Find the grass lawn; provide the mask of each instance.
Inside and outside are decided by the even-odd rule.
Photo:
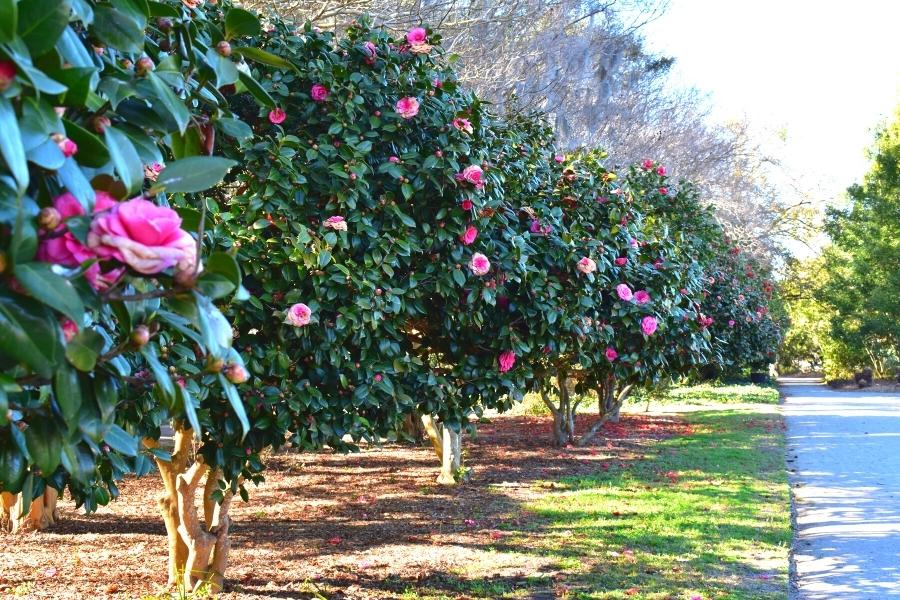
[[[522,544],[555,558],[565,576],[560,597],[601,599],[626,598],[666,599],[715,598],[740,600],[787,598],[787,551],[790,543],[789,498],[783,459],[783,439],[780,416],[776,414],[726,410],[688,413],[693,434],[661,441],[627,469],[613,469],[593,476],[563,479],[554,491],[534,502],[530,508],[543,519],[537,545],[522,538]]]

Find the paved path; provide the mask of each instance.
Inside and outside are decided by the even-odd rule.
[[[868,392],[837,392],[807,379],[785,379],[780,381],[786,400],[784,407],[787,422],[788,460],[797,511],[797,525],[794,556],[798,583],[795,598],[799,600],[871,600],[900,597],[900,395]]]

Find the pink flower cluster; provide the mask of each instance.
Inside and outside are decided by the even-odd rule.
[[[404,97],[397,101],[395,106],[395,110],[403,119],[411,119],[417,115],[420,107],[419,101],[413,97]]]
[[[530,230],[529,228],[530,233],[538,235],[547,235],[552,232],[552,227],[548,225],[543,225],[538,219],[534,219],[531,221]]]
[[[327,87],[319,83],[315,83],[311,88],[310,93],[312,100],[316,102],[321,103],[326,101],[330,93]]]
[[[421,27],[417,27],[410,30],[406,35],[406,40],[409,45],[410,51],[414,53],[427,53],[431,50],[432,46],[427,43],[427,33],[425,29]]]
[[[156,205],[140,197],[121,203],[105,192],[97,190],[93,217],[87,238],[87,245],[82,244],[65,225],[66,219],[85,215],[85,210],[79,201],[69,192],[54,198],[53,207],[60,217],[51,231],[43,231],[37,254],[39,261],[70,267],[74,267],[93,259],[117,261],[142,274],[153,275],[175,266],[177,272],[196,269],[197,264],[196,243],[189,233],[181,229],[181,218],[174,210]],[[99,262],[95,262],[85,272],[85,276],[95,289],[105,289],[118,280],[124,272],[123,266],[102,272]]]
[[[473,134],[473,127],[471,123],[468,119],[458,117],[453,119],[452,124],[456,129],[465,133],[469,134]]]
[[[323,224],[324,227],[338,231],[347,231],[347,223],[342,216],[331,216],[324,221]]]
[[[658,323],[656,319],[652,316],[644,316],[640,323],[642,333],[647,336],[653,335],[657,329]]]
[[[478,231],[473,225],[469,225],[460,236],[460,239],[464,245],[469,245],[473,243],[477,237]]]
[[[485,275],[489,272],[491,267],[489,259],[483,253],[475,253],[472,257],[469,263],[469,267],[473,274],[477,276],[481,276]]]
[[[514,352],[510,351],[504,351],[498,356],[499,369],[498,369],[500,373],[504,373],[512,369],[514,365],[516,360],[516,356]]]
[[[312,312],[309,306],[303,303],[296,303],[288,309],[285,322],[295,327],[302,327],[307,325],[310,323]]]
[[[577,270],[584,274],[589,274],[595,272],[597,268],[596,262],[588,257],[583,257],[577,262],[576,266]]]

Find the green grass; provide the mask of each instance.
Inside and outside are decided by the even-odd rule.
[[[744,403],[773,404],[779,403],[780,398],[776,385],[736,384],[722,385],[711,383],[690,386],[675,386],[660,394],[648,395],[644,393],[637,393],[629,400],[628,404],[638,404],[645,403],[648,399],[655,404],[683,404],[696,405]]]
[[[532,516],[529,522],[510,529],[495,550],[549,561],[551,571],[537,577],[475,579],[463,573],[448,573],[416,589],[407,589],[403,599],[486,598],[538,598],[626,600],[783,600],[787,598],[790,531],[788,487],[784,463],[784,440],[781,417],[769,406],[731,408],[716,406],[711,409],[682,413],[692,430],[686,435],[648,443],[639,449],[637,457],[599,473],[535,484],[536,499],[522,507]],[[767,390],[758,392],[772,398]]]

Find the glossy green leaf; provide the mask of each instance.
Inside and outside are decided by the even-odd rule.
[[[295,70],[295,66],[286,59],[261,49],[253,47],[241,47],[233,49],[234,52],[252,61],[274,67],[286,70]]]
[[[68,25],[68,21],[71,10],[71,3],[67,0],[20,0],[18,4],[18,34],[24,41],[33,57],[41,56],[53,48],[57,40]]]
[[[190,123],[191,115],[183,100],[178,97],[173,91],[169,84],[163,81],[156,73],[152,72],[147,74],[147,80],[153,89],[157,98],[162,104],[161,109],[165,110],[167,114],[173,118],[180,132],[184,133]]]
[[[128,137],[113,127],[107,127],[104,132],[104,138],[117,174],[124,185],[130,196],[140,190],[144,180],[143,169],[139,155]]]
[[[102,440],[112,449],[126,456],[137,456],[138,450],[138,439],[134,436],[128,433],[118,425],[113,424],[108,427]]]
[[[81,388],[78,371],[70,367],[63,365],[55,372],[53,380],[53,393],[64,419],[70,426],[71,431],[77,426],[77,417],[80,411],[82,403],[82,397]]]
[[[16,34],[18,19],[18,13],[17,0],[0,0],[0,42],[8,42],[12,40]]]
[[[61,332],[57,323],[52,314],[41,305],[33,301],[24,299],[20,296],[12,296],[0,291],[0,329],[3,333],[0,337],[0,354],[26,364],[43,377],[50,378],[61,354]]]
[[[91,28],[92,33],[101,41],[107,45],[124,52],[135,53],[142,53],[144,44],[144,33],[142,24],[131,15],[108,4],[99,4],[94,7],[94,22]]]
[[[0,152],[16,182],[20,193],[24,192],[29,183],[29,174],[25,154],[18,123],[14,109],[9,99],[0,96],[0,129],[3,133],[0,137]]]
[[[65,355],[69,363],[80,371],[89,372],[93,370],[102,351],[104,344],[104,340],[99,333],[89,328],[81,328],[79,332],[66,345]]]
[[[260,34],[261,26],[259,19],[252,12],[238,8],[230,8],[225,15],[225,32],[226,38],[231,39],[243,36],[254,36]]]
[[[170,193],[194,193],[206,190],[220,182],[231,168],[237,164],[235,161],[215,156],[196,156],[179,160],[169,164],[158,177],[156,186]]]
[[[109,162],[110,158],[109,152],[106,146],[100,138],[78,124],[68,120],[63,119],[66,135],[76,143],[79,149],[78,153],[74,156],[74,160],[79,164],[93,168],[99,168],[104,166]]]
[[[76,323],[80,323],[84,316],[84,306],[81,299],[71,282],[65,278],[53,272],[51,264],[40,262],[18,263],[15,268],[15,275],[20,284],[36,299],[65,315]]]
[[[24,433],[25,439],[31,459],[45,477],[50,476],[60,464],[63,444],[63,439],[60,431],[54,426],[53,422],[43,418],[38,418],[30,422]]]

